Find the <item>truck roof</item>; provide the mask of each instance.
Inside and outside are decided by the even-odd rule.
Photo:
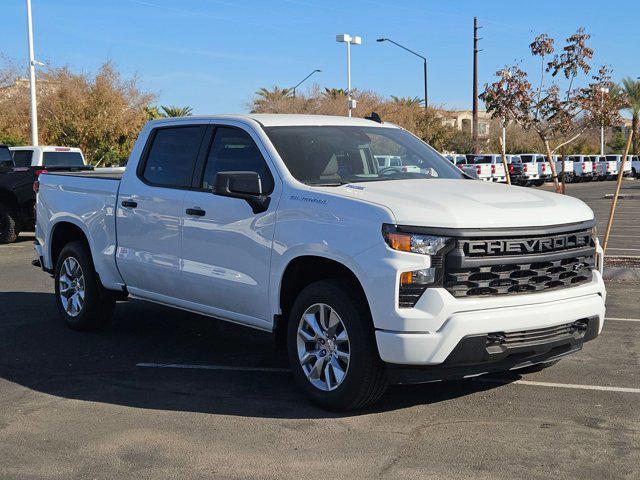
[[[60,151],[81,152],[81,149],[76,147],[56,146],[41,146],[43,145],[33,146],[26,145],[24,146],[18,146],[10,147],[10,150],[30,150],[53,151]]]
[[[382,124],[362,118],[340,116],[318,115],[292,114],[225,114],[223,115],[212,115],[166,118],[152,121],[152,123],[165,123],[178,120],[182,121],[195,120],[233,120],[246,122],[253,121],[260,123],[263,127],[282,126],[357,126],[376,127],[399,128],[396,126],[387,122]]]

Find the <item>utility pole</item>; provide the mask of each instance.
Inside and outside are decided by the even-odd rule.
[[[30,103],[31,125],[31,142],[33,146],[38,146],[38,133],[37,112],[36,93],[35,70],[36,62],[34,58],[33,37],[31,2],[30,0],[26,0],[27,8],[28,34],[29,65],[30,87]]]
[[[479,153],[478,142],[478,51],[478,29],[481,28],[477,26],[477,17],[474,17],[473,53],[473,107],[472,114],[473,114],[472,127],[473,154]]]

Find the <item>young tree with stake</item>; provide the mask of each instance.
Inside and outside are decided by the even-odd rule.
[[[485,85],[484,92],[478,97],[484,101],[488,112],[496,119],[511,119],[527,130],[535,131],[544,146],[553,181],[557,192],[563,191],[560,186],[553,156],[558,150],[577,139],[587,130],[594,127],[619,125],[622,121],[619,112],[625,101],[621,97],[604,93],[605,89],[613,87],[610,68],[603,65],[588,85],[581,87],[575,86],[581,74],[586,76],[591,70],[589,63],[594,51],[586,45],[590,36],[581,28],[567,39],[563,52],[554,56],[550,62],[544,59],[555,52],[554,40],[545,34],[537,36],[529,46],[532,55],[540,58],[540,82],[535,88],[529,80],[527,73],[517,65],[499,70],[496,74],[498,78],[494,83]],[[549,85],[545,83],[547,74],[554,78],[564,77],[562,84],[552,81]]]

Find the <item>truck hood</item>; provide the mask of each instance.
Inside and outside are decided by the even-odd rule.
[[[369,182],[322,188],[327,192],[385,206],[391,210],[399,225],[426,226],[446,228],[495,228],[551,226],[593,220],[594,215],[591,209],[581,201],[573,197],[552,193],[530,188],[518,187],[471,180],[419,179],[411,180]]]

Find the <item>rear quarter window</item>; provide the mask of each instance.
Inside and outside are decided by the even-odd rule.
[[[83,166],[84,162],[81,153],[79,152],[51,151],[45,151],[43,154],[43,166]]]

